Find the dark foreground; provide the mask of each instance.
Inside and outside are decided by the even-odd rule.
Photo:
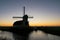
[[[34,30],[37,31],[37,30],[41,30],[47,33],[60,36],[60,26],[54,26],[56,27],[51,26],[53,27],[31,27],[22,29],[18,28],[8,27],[0,27],[0,30],[12,32],[19,35],[19,34],[23,36],[27,36],[27,34],[28,34]]]

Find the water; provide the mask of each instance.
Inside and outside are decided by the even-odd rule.
[[[0,31],[0,40],[4,39],[9,40],[60,40],[60,36],[52,35],[53,34],[48,34],[42,31],[38,30],[39,31],[33,31],[26,37],[27,36],[22,36],[15,34],[14,34],[11,32],[4,31]]]
[[[13,35],[11,32],[3,31],[0,30],[0,40],[6,39],[7,40],[14,40]]]

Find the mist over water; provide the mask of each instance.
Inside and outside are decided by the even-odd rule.
[[[33,31],[27,36],[29,37],[23,36],[22,36],[15,34],[11,33],[13,32],[1,31],[0,29],[0,40],[4,39],[9,40],[60,40],[60,36],[52,35],[53,34],[48,34],[44,32],[39,30],[37,31]]]

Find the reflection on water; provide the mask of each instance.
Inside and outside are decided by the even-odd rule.
[[[22,36],[15,34],[13,34],[13,36],[15,39],[16,40],[28,40],[28,36]]]
[[[58,36],[50,34],[45,33],[42,31],[41,31],[37,30],[39,31],[34,31],[30,34],[29,39],[30,40],[60,40],[60,36]]]
[[[30,35],[29,40],[48,40],[47,34],[43,32],[38,30],[39,31],[33,31]]]
[[[37,30],[39,31],[33,31],[27,36],[19,36],[21,35],[14,34],[10,32],[4,31],[0,31],[0,40],[4,39],[9,40],[60,40],[60,36],[58,36],[50,34],[44,33],[43,31]]]
[[[12,37],[13,34],[11,32],[3,31],[0,30],[0,40],[5,40],[3,39],[10,40],[14,40],[13,35]]]

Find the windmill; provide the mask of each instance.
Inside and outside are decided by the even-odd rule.
[[[29,16],[25,14],[25,5],[23,8],[23,17],[19,17],[15,16],[12,18],[23,18],[22,22],[21,20],[19,21],[14,22],[13,26],[29,26],[28,19],[28,18],[32,18],[34,17],[29,17]]]

